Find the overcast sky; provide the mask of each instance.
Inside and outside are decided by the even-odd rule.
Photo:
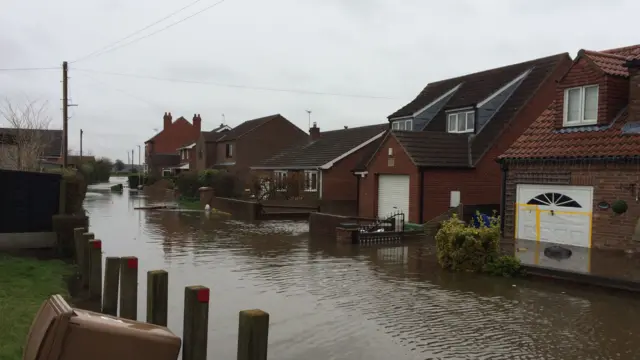
[[[279,112],[304,130],[308,130],[307,108],[322,130],[384,122],[389,114],[414,98],[428,82],[563,52],[575,55],[580,48],[599,50],[640,43],[632,15],[640,13],[640,2],[620,0],[485,0],[481,1],[379,0],[227,0],[171,28],[111,51],[81,59],[190,4],[195,0],[0,0],[0,68],[60,67],[63,60],[69,61],[70,96],[76,107],[70,109],[69,145],[74,151],[79,149],[79,129],[85,130],[84,146],[95,155],[126,160],[126,151],[140,145],[162,127],[162,115],[166,110],[190,120],[195,112],[201,114],[205,131],[220,124],[224,113],[227,125],[234,126],[246,120]],[[18,105],[28,99],[48,102],[52,128],[62,128],[60,70],[0,71],[0,94]],[[203,0],[151,28],[122,42],[126,44],[208,7],[221,0]],[[357,95],[362,97],[311,95],[304,92]],[[262,90],[258,88],[295,90],[301,93]]]

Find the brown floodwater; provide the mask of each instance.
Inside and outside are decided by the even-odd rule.
[[[239,310],[259,308],[270,313],[269,358],[285,360],[367,359],[372,360],[434,359],[547,359],[570,360],[605,359],[636,359],[640,350],[640,300],[624,294],[538,281],[496,278],[467,274],[453,274],[439,270],[430,247],[419,243],[391,246],[361,247],[339,247],[330,239],[309,239],[307,222],[272,221],[252,224],[209,217],[200,212],[148,211],[134,210],[134,206],[146,205],[150,198],[124,195],[89,192],[86,202],[91,230],[103,243],[105,256],[136,256],[140,258],[139,301],[139,319],[145,318],[146,270],[166,269],[170,274],[169,328],[181,336],[184,286],[203,285],[211,288],[208,359],[231,359],[235,357]]]

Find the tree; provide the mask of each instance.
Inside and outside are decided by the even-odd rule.
[[[0,119],[4,119],[8,124],[10,128],[0,134],[0,167],[18,170],[38,170],[40,160],[43,156],[48,146],[54,141],[52,132],[47,131],[51,120],[47,113],[47,103],[39,104],[35,101],[29,101],[25,104],[19,106],[12,104],[9,100],[5,100],[4,104],[0,108]]]
[[[119,172],[124,170],[125,166],[124,162],[122,160],[118,159],[117,159],[114,164],[116,171],[118,171]]]

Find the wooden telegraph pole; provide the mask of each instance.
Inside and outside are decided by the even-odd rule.
[[[79,165],[82,165],[83,163],[83,131],[84,130],[80,129],[80,151],[79,155],[80,157]]]
[[[68,64],[65,60],[62,65],[63,75],[62,84],[63,82],[63,100],[62,98],[63,106],[62,108],[63,112],[63,144],[62,146],[63,168],[67,168],[68,164]]]

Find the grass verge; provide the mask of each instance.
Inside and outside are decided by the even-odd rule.
[[[0,254],[0,359],[4,360],[21,359],[23,346],[33,318],[43,301],[53,294],[60,294],[68,298],[68,289],[64,278],[72,273],[72,266],[57,260],[42,261],[36,259],[13,257]]]

